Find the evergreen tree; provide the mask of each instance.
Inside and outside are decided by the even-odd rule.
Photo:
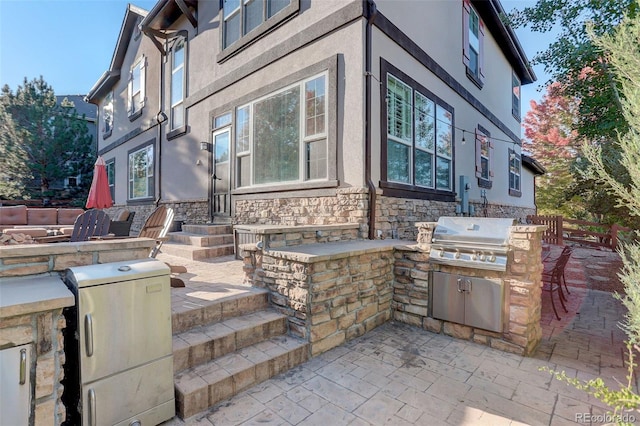
[[[84,119],[76,114],[75,109],[57,105],[53,89],[41,78],[30,81],[24,80],[23,86],[19,86],[14,94],[6,84],[0,94],[0,101],[14,121],[19,144],[25,154],[25,160],[38,184],[40,196],[46,196],[53,182],[83,173],[90,172],[94,160],[91,143],[92,139]]]
[[[25,193],[25,182],[32,178],[30,171],[25,161],[26,155],[21,146],[12,117],[8,114],[3,104],[0,102],[0,198],[11,199],[22,198]]]

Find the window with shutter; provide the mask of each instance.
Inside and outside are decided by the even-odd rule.
[[[494,149],[493,144],[490,139],[490,135],[488,131],[479,125],[477,130],[476,128],[475,149],[476,165],[475,169],[479,187],[489,189],[492,187],[493,167],[493,153]]]
[[[477,12],[471,5],[469,0],[463,0],[463,50],[463,63],[466,68],[466,75],[481,89],[484,82],[484,41],[485,31],[484,24]]]

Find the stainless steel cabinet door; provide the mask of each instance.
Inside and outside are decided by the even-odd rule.
[[[488,279],[464,277],[471,281],[471,286],[468,290],[467,296],[465,302],[465,320],[467,325],[491,331],[502,332],[503,324],[503,285],[500,279],[492,280]]]
[[[173,378],[173,356],[169,356],[159,360],[125,371],[83,386],[82,392],[83,414],[83,426],[114,425],[129,419],[128,425],[134,420],[138,420],[142,426],[156,424],[174,416],[175,408]]]
[[[432,301],[433,307],[432,312],[433,317],[439,319],[457,323],[463,324],[465,320],[465,294],[458,291],[457,280],[457,276],[450,274],[438,272],[433,272],[432,287],[433,294]]]
[[[168,355],[172,353],[170,284],[168,275],[164,276],[118,282],[79,289],[79,317],[81,377],[83,383],[88,383],[107,376]]]
[[[0,351],[0,425],[25,425],[29,424],[30,408],[31,382],[30,372],[31,370],[32,344],[28,344],[5,349]]]

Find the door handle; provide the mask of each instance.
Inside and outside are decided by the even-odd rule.
[[[26,349],[21,349],[20,352],[20,356],[19,377],[19,384],[23,386],[26,382],[27,358],[26,353]]]
[[[222,178],[218,178],[215,173],[212,175],[212,179],[215,180],[222,180]]]
[[[88,406],[89,412],[89,425],[91,426],[95,426],[96,424],[96,397],[94,389],[89,389],[88,393],[88,397],[89,407]]]
[[[465,288],[465,290],[467,293],[471,293],[472,289],[472,280],[467,278],[466,283],[468,287],[469,288]]]
[[[93,332],[93,323],[91,314],[87,314],[85,317],[85,339],[86,353],[88,357],[92,356],[94,351]]]
[[[460,278],[458,278],[457,281],[457,290],[459,293],[463,293],[464,291],[461,287],[462,281],[464,281]]]

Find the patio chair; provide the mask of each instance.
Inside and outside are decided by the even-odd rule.
[[[136,212],[124,209],[116,214],[111,222],[109,229],[109,233],[117,237],[122,237],[120,236],[128,237],[130,233],[130,229]]]
[[[558,258],[554,261],[547,262],[542,273],[543,291],[549,292],[553,310],[557,319],[561,319],[558,314],[555,305],[553,293],[557,293],[561,304],[565,312],[569,312],[568,311],[563,301],[567,300],[562,289],[563,282],[566,288],[566,283],[564,279],[564,270],[568,262],[572,252],[570,247],[566,246]]]
[[[156,245],[152,250],[148,257],[155,258],[161,247],[167,239],[166,236],[172,223],[173,223],[174,213],[173,209],[165,206],[158,206],[147,218],[144,223],[138,236],[141,237],[151,238],[156,240]]]
[[[73,229],[70,235],[62,235],[47,237],[35,238],[38,243],[61,242],[74,242],[87,241],[96,237],[105,237],[109,235],[110,218],[104,211],[96,209],[92,209],[86,211],[78,216],[74,223]]]

